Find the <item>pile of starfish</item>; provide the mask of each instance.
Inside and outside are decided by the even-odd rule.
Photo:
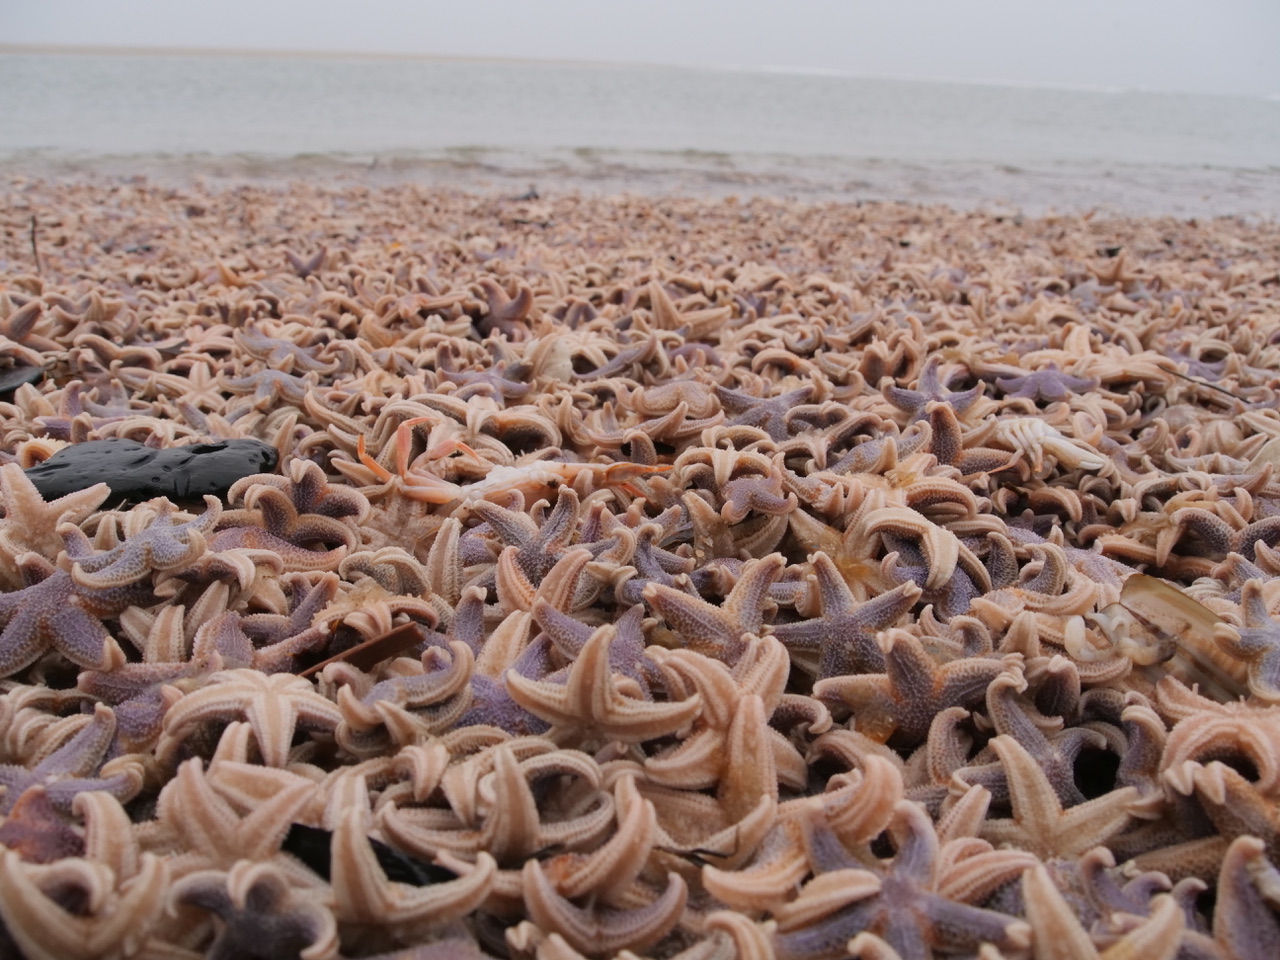
[[[288,958],[810,960],[958,957],[1274,959],[1280,931],[1280,235],[1275,225],[1069,216],[1022,219],[910,206],[575,196],[530,200],[335,184],[173,189],[136,182],[11,182],[0,206],[0,374],[12,372],[0,419],[0,955],[45,960]],[[46,501],[25,471],[68,446],[112,437],[164,448],[242,437],[273,445],[281,465],[197,502],[123,502],[103,483]]]

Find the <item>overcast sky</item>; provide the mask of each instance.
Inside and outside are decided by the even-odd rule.
[[[827,70],[862,76],[987,81],[1219,94],[1280,95],[1280,2],[1269,0],[796,0],[787,3],[745,0],[339,0],[0,0],[0,43],[389,53]]]

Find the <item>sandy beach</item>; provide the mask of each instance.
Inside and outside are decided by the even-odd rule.
[[[1263,958],[1280,935],[1280,225],[1263,219],[1030,215],[912,204],[448,188],[342,180],[161,183],[105,176],[54,181],[10,175],[0,186],[0,950],[2,958],[675,958],[682,960],[1078,956]],[[162,449],[253,438],[274,449],[278,467],[242,477],[222,496],[123,502],[102,483],[56,498],[42,496],[27,471],[70,447],[114,438]]]

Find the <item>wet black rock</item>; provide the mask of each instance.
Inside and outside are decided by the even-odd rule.
[[[46,501],[55,499],[104,481],[110,486],[114,497],[137,503],[160,495],[175,500],[196,500],[207,494],[223,497],[233,483],[245,476],[274,471],[279,457],[274,447],[254,439],[240,439],[160,449],[151,448],[132,440],[114,438],[80,443],[64,448],[45,461],[27,470],[26,474]]]
[[[8,401],[12,399],[15,392],[21,385],[40,382],[45,376],[45,368],[40,366],[25,366],[17,365],[0,370],[0,400]]]
[[[456,879],[457,875],[445,867],[407,855],[373,838],[368,838],[376,859],[390,881],[416,886],[427,886]],[[330,877],[332,835],[329,830],[293,823],[282,844],[282,849],[296,857],[327,881]]]

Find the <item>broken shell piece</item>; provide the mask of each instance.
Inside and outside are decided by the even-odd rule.
[[[1134,617],[1134,627],[1145,628],[1155,644],[1173,643],[1175,651],[1167,666],[1168,672],[1189,685],[1198,684],[1203,695],[1222,702],[1228,702],[1248,695],[1246,664],[1226,654],[1215,640],[1215,629],[1224,621],[1209,609],[1169,583],[1145,574],[1133,574],[1127,578],[1121,592],[1120,604]]]

